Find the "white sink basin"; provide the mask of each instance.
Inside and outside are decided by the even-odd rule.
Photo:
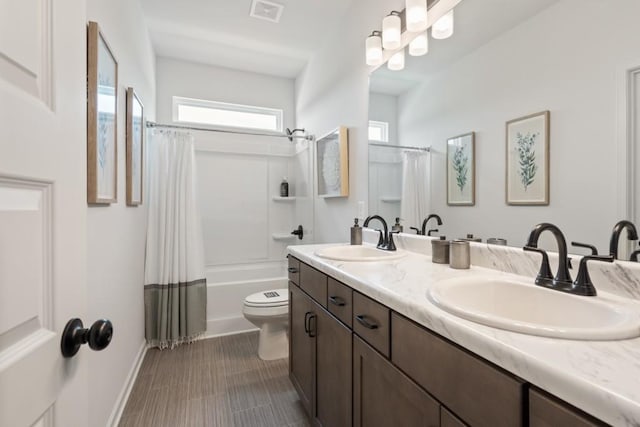
[[[403,257],[406,255],[406,251],[397,250],[395,251],[384,251],[371,246],[357,245],[349,245],[347,246],[334,246],[321,249],[315,252],[316,255],[327,259],[343,261],[382,261],[398,259]]]
[[[512,331],[533,335],[580,340],[620,340],[640,336],[640,309],[629,304],[607,301],[600,297],[592,297],[578,296],[544,288],[529,283],[507,280],[503,278],[485,278],[467,277],[446,280],[436,283],[429,292],[429,299],[439,307],[452,314],[481,324]]]

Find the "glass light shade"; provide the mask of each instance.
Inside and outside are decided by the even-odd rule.
[[[383,59],[382,44],[382,40],[380,36],[376,34],[374,34],[366,38],[366,64],[375,66],[381,64]]]
[[[403,69],[405,65],[405,58],[404,49],[397,52],[389,58],[387,65],[389,70],[398,71]]]
[[[426,0],[406,0],[406,22],[407,30],[411,32],[419,32],[424,31],[428,28],[427,11],[427,4]]]
[[[433,25],[431,34],[434,39],[445,39],[449,37],[453,34],[454,28],[454,20],[453,9],[446,14],[437,20]]]
[[[382,24],[382,45],[384,49],[391,49],[389,50],[398,49],[401,45],[401,21],[400,17],[394,14],[390,14],[383,19]]]
[[[409,47],[409,55],[414,56],[420,56],[424,55],[428,53],[428,37],[426,32],[420,34],[410,42]]]

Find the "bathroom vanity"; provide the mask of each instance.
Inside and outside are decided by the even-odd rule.
[[[316,425],[331,426],[567,426],[636,425],[640,420],[640,339],[604,342],[573,341],[530,336],[484,326],[448,314],[431,303],[426,296],[430,284],[447,278],[473,275],[479,277],[505,273],[478,267],[456,272],[444,265],[432,264],[429,256],[408,252],[404,258],[382,262],[347,262],[320,258],[315,253],[328,245],[289,247],[290,377],[308,413]],[[611,384],[609,373],[622,383]]]

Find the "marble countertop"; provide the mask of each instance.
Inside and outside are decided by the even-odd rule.
[[[502,276],[520,279],[524,277],[487,268],[473,266],[467,270],[455,270],[446,265],[432,263],[430,256],[411,252],[401,259],[382,262],[349,262],[328,260],[314,255],[318,249],[332,245],[289,246],[289,253],[319,270],[467,349],[596,417],[614,426],[640,426],[640,338],[618,341],[579,341],[547,338],[522,334],[489,327],[454,316],[435,306],[427,297],[430,286],[440,280],[468,276]],[[615,299],[620,298],[600,291],[598,298]]]

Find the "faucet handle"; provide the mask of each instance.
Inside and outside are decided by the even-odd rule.
[[[546,286],[546,287],[550,286],[553,280],[553,276],[551,270],[547,253],[542,249],[535,247],[530,246],[526,246],[522,248],[525,251],[535,252],[542,255],[542,261],[540,269],[536,278],[534,282],[538,285]]]
[[[380,229],[375,229],[379,234],[379,239],[377,245],[378,248],[381,248],[385,246],[385,237],[383,231]]]
[[[421,232],[419,228],[415,227],[410,227],[411,230],[415,230],[417,235],[421,235]]]
[[[592,282],[588,271],[587,264],[589,261],[612,262],[614,261],[614,257],[610,255],[609,256],[587,255],[582,258],[579,265],[579,269],[577,277],[573,283],[571,292],[579,295],[588,296],[596,296],[597,292]]]
[[[439,229],[429,229],[427,233],[427,236],[432,236],[432,234],[430,233],[437,232],[435,233],[439,232]]]
[[[591,250],[591,255],[598,255],[598,251],[596,247],[592,245],[589,244],[572,241],[571,244],[571,245],[575,247],[579,247],[589,249]]]
[[[633,251],[630,256],[630,261],[634,262],[638,262],[638,256],[640,253],[640,249]]]

